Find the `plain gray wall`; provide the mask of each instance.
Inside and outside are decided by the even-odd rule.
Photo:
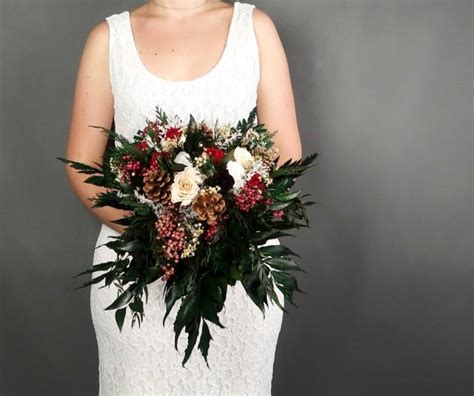
[[[300,262],[309,274],[298,276],[306,295],[297,294],[298,307],[285,316],[276,355],[273,395],[364,396],[472,395],[472,273],[473,211],[472,188],[473,78],[473,5],[471,1],[369,0],[338,1],[255,0],[275,21],[287,51],[294,85],[299,123],[306,155],[314,150],[322,153],[315,168],[301,185],[319,203],[311,209],[312,228],[285,242],[303,254]],[[0,392],[3,396],[52,395],[95,395],[98,389],[97,348],[89,311],[89,289],[67,291],[73,284],[72,276],[92,263],[93,249],[100,225],[69,190],[63,166],[55,157],[64,155],[75,76],[88,30],[107,15],[140,5],[137,1],[87,0],[0,0],[0,101],[1,258],[0,279]]]

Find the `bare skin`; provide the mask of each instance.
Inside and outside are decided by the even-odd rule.
[[[142,62],[151,73],[169,80],[191,80],[207,73],[215,65],[222,54],[234,6],[219,0],[209,0],[204,6],[189,10],[178,10],[159,7],[152,0],[131,11],[132,31]],[[107,142],[107,137],[88,125],[111,126],[113,118],[113,100],[108,68],[108,42],[109,38],[108,23],[104,20],[90,30],[83,51],[77,74],[66,155],[69,159],[90,164],[101,163]],[[257,94],[257,113],[259,121],[271,130],[278,131],[273,140],[280,152],[280,164],[290,158],[301,159],[302,151],[290,74],[286,55],[274,23],[264,11],[255,7],[253,14],[253,21],[259,49],[260,65],[260,78]],[[87,199],[106,189],[84,183],[85,176],[66,165],[66,171],[73,191],[87,208],[102,222],[121,234],[125,227],[111,222],[133,213],[111,208],[91,208],[93,203]],[[161,5],[181,8],[201,4],[203,0],[155,0]],[[206,51],[202,51],[204,42]]]

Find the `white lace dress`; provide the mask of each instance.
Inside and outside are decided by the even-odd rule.
[[[186,343],[186,333],[182,334],[178,345],[180,353],[174,349],[174,334],[172,326],[179,304],[175,305],[164,326],[162,322],[165,309],[163,298],[164,283],[160,280],[149,285],[149,301],[144,307],[145,315],[143,323],[132,328],[128,313],[121,333],[114,320],[114,311],[103,310],[118,296],[115,285],[100,288],[104,281],[91,287],[90,302],[92,318],[98,345],[100,395],[138,395],[270,395],[275,352],[284,312],[274,304],[270,304],[264,317],[247,295],[241,284],[229,288],[225,307],[219,316],[225,330],[210,323],[212,338],[208,357],[210,370],[206,365],[198,349],[194,350],[184,369],[181,364]],[[128,10],[106,18],[110,30],[110,75],[114,100],[116,131],[131,138],[145,124],[146,118],[155,118],[155,105],[160,105],[168,114],[175,114],[187,122],[190,113],[198,120],[236,123],[247,116],[256,104],[256,90],[259,77],[259,54],[252,21],[253,4],[236,2],[225,49],[218,63],[207,74],[192,80],[171,81],[158,77],[150,72],[141,61],[134,42]],[[94,264],[114,260],[116,253],[102,244],[110,241],[109,236],[118,234],[104,223],[98,236],[93,260]],[[280,240],[274,239],[266,244],[278,244]],[[283,299],[281,292],[277,290],[281,303]]]

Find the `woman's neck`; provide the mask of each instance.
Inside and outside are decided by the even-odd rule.
[[[166,9],[175,10],[189,10],[198,8],[203,7],[209,3],[215,2],[212,0],[150,0],[151,5]]]

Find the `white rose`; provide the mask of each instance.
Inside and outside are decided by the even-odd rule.
[[[184,165],[188,167],[192,167],[192,164],[190,156],[187,152],[183,151],[182,151],[178,153],[173,162]]]
[[[182,131],[182,132],[178,139],[178,143],[181,147],[184,144],[187,138],[185,131]]]
[[[250,167],[253,160],[253,158],[249,151],[244,148],[240,147],[237,147],[234,151],[233,155],[235,160],[239,163],[246,169]]]
[[[189,205],[194,197],[196,196],[199,190],[199,186],[203,180],[203,176],[196,168],[187,166],[183,171],[176,173],[174,179],[173,183],[171,187],[171,202],[176,203],[181,202],[182,205]]]
[[[244,183],[243,176],[245,174],[245,170],[244,168],[239,162],[235,161],[229,161],[226,167],[229,173],[232,177],[234,180],[234,184],[233,188],[237,190],[241,188],[242,187]]]

